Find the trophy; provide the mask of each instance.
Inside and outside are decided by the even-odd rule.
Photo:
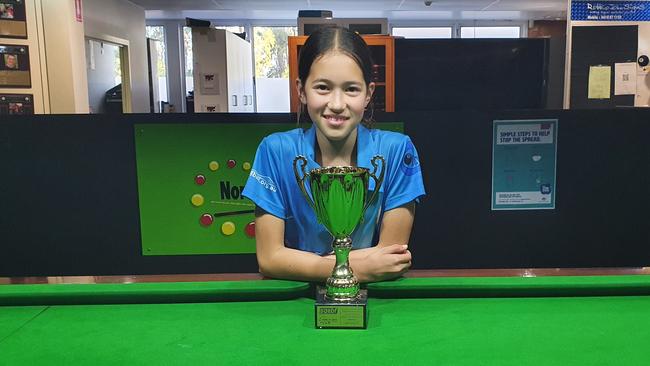
[[[314,211],[319,223],[323,225],[334,238],[332,245],[336,260],[331,276],[327,279],[325,288],[317,286],[315,310],[315,323],[317,328],[366,328],[367,322],[367,291],[360,289],[359,282],[349,265],[349,254],[352,247],[351,235],[358,224],[362,221],[366,210],[376,197],[384,177],[385,169],[385,160],[381,155],[374,156],[371,161],[374,168],[372,174],[367,168],[347,166],[336,166],[319,168],[306,172],[307,159],[299,155],[294,159],[293,166],[296,179],[303,194]],[[376,182],[373,193],[368,198],[368,187],[370,177]],[[382,162],[381,174],[377,178],[378,161]],[[308,194],[305,184],[309,184],[312,197]]]

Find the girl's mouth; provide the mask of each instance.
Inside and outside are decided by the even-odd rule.
[[[327,121],[330,126],[337,127],[343,125],[348,119],[349,118],[344,116],[328,115],[324,115],[325,120]]]

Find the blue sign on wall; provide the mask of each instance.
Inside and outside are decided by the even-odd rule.
[[[650,21],[650,1],[595,1],[571,0],[571,20],[576,21]]]
[[[556,162],[558,119],[540,119],[538,120],[495,120],[493,131],[492,210],[512,210],[551,209],[555,208]]]

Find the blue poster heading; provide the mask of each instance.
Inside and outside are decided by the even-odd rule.
[[[571,0],[571,19],[574,21],[650,21],[650,1],[597,1]]]

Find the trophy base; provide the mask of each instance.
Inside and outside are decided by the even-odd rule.
[[[351,301],[332,301],[326,298],[326,288],[322,286],[317,286],[316,292],[315,315],[315,327],[321,329],[367,329],[367,290],[361,289],[357,298]]]

